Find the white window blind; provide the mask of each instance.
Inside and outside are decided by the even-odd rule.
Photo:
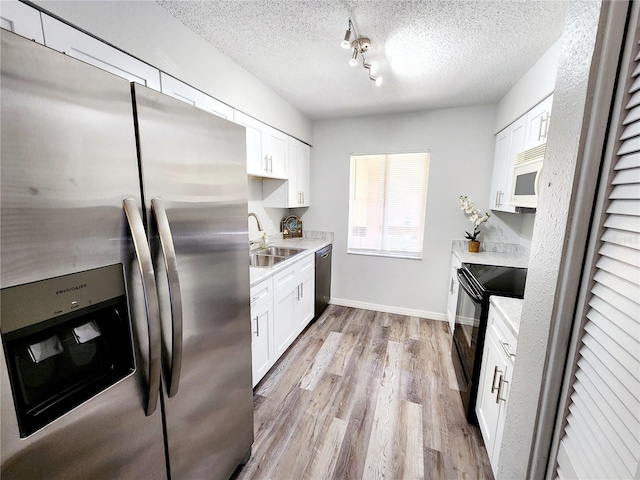
[[[422,255],[429,170],[430,153],[407,153],[401,154],[362,155],[351,156],[348,253],[352,253],[421,259]]]
[[[640,54],[636,37],[634,52],[635,58],[629,69],[628,92],[622,112],[622,127],[611,132],[619,137],[608,188],[610,192],[604,206],[603,225],[591,286],[576,362],[569,404],[565,414],[565,424],[557,456],[557,478],[606,479],[638,478],[640,457]]]

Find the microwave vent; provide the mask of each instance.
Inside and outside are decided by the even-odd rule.
[[[515,164],[525,163],[530,161],[544,158],[546,151],[546,143],[540,145],[524,151],[516,155],[516,159]]]

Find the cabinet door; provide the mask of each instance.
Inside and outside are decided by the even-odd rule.
[[[495,152],[490,202],[490,208],[493,210],[515,213],[515,208],[509,204],[512,181],[512,173],[516,155],[523,150],[526,121],[526,116],[523,116],[496,135],[496,148]]]
[[[47,46],[102,69],[133,82],[139,83],[160,92],[160,71],[108,45],[47,15],[42,14],[43,27]]]
[[[274,363],[273,332],[270,331],[273,324],[273,316],[274,310],[272,300],[258,302],[257,306],[251,308],[252,348],[252,363],[253,387],[262,379]]]
[[[275,359],[279,358],[293,342],[297,335],[298,331],[295,319],[295,312],[297,300],[297,293],[298,291],[297,286],[293,288],[276,294],[274,304],[274,323],[273,321]]]
[[[295,315],[298,329],[298,333],[302,332],[304,329],[314,317],[315,297],[315,272],[313,269],[300,279],[299,288],[298,300],[296,304],[296,311]]]
[[[287,163],[287,135],[271,127],[264,125],[263,150],[267,152],[268,160],[267,177],[279,178],[286,179],[287,175],[286,167]]]
[[[266,155],[263,155],[263,137],[262,124],[256,120],[234,109],[234,122],[245,127],[246,131],[247,161],[247,174],[262,177],[266,174],[268,161]]]
[[[44,39],[40,12],[35,9],[15,0],[3,0],[0,4],[0,27],[37,42],[44,45]]]
[[[454,255],[452,257],[452,263],[450,273],[447,307],[447,315],[451,332],[453,332],[455,325],[455,319],[458,295],[459,281],[458,283],[457,272],[461,265],[461,261]]]
[[[304,206],[306,207],[310,206],[310,147],[305,144],[301,144],[300,151],[297,163],[297,189],[301,194],[301,201],[300,206]]]
[[[160,73],[162,93],[166,94],[190,104],[221,117],[231,121],[233,120],[233,109],[227,105],[173,77],[163,72]]]
[[[490,208],[494,210],[498,210],[500,204],[499,200],[501,193],[506,188],[506,176],[508,172],[509,164],[509,155],[511,139],[511,131],[510,126],[505,129],[496,135],[496,144],[494,157],[493,172],[490,197]]]
[[[301,197],[298,182],[299,156],[300,158],[302,143],[292,137],[287,140],[289,145],[287,163],[288,178],[287,185],[287,199],[286,206],[293,208],[301,205]]]
[[[498,398],[498,394],[501,378],[504,378],[505,370],[505,364],[500,354],[500,348],[491,335],[487,335],[485,341],[476,407],[476,412],[479,425],[485,444],[489,458],[493,457],[494,446],[497,433],[498,420],[502,403]],[[495,474],[497,468],[491,463]]]
[[[523,151],[540,145],[546,142],[549,128],[553,99],[553,95],[552,94],[527,113],[526,131]]]

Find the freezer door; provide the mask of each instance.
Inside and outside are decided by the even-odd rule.
[[[122,201],[132,196],[134,209],[141,209],[140,192],[130,88],[128,82],[6,31],[1,30],[1,134],[0,289],[120,263],[123,269],[135,350],[135,372],[40,429],[21,439],[5,356],[5,333],[13,328],[3,314],[0,319],[4,350],[0,356],[1,462],[0,476],[4,479],[134,478],[166,478],[161,412],[159,407],[150,417],[145,415],[148,393],[148,328],[138,264]],[[79,285],[68,285],[51,294],[55,298],[68,298],[70,309],[85,281]],[[24,301],[37,305],[43,304],[34,295]],[[47,313],[52,317],[60,314],[62,307]]]
[[[227,479],[250,449],[253,441],[250,310],[249,305],[249,273],[245,128],[139,85],[134,85],[134,92],[144,196],[151,246],[156,259],[156,271],[163,321],[165,399],[164,403],[171,475],[175,479],[192,478]]]

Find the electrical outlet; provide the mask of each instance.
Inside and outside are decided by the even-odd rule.
[[[270,220],[269,226],[270,230],[273,230],[274,228],[274,224],[272,220]]]

